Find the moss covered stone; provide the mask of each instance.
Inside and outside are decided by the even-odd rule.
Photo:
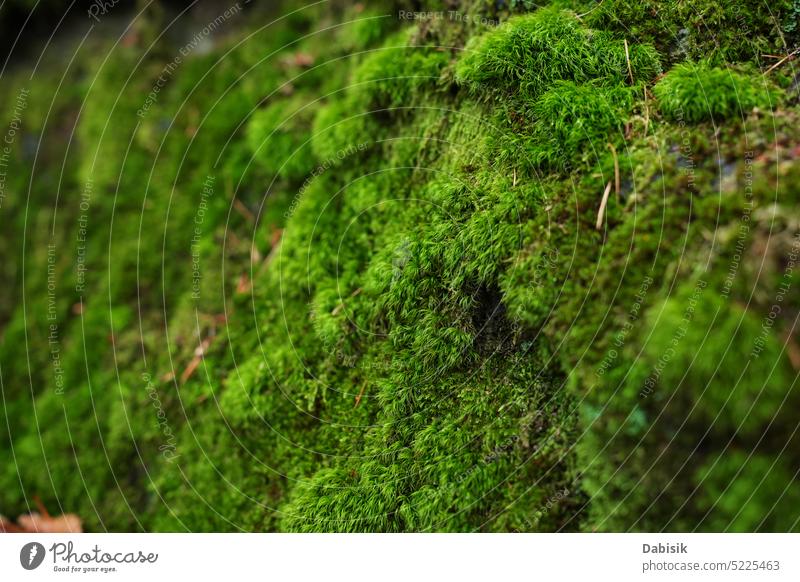
[[[38,494],[48,507],[79,513],[90,530],[466,531],[797,530],[796,338],[799,185],[797,101],[789,68],[770,72],[760,53],[788,51],[777,30],[791,15],[780,2],[774,23],[760,6],[742,5],[738,12],[756,31],[744,39],[731,8],[706,5],[705,17],[690,3],[607,2],[458,3],[462,16],[430,19],[398,19],[406,4],[282,6],[286,19],[255,10],[206,54],[188,56],[144,116],[136,115],[176,45],[164,36],[153,51],[100,38],[74,61],[49,63],[53,75],[12,77],[2,88],[2,119],[11,119],[19,90],[30,88],[24,123],[13,146],[0,214],[9,219],[0,246],[5,285],[0,291],[2,409],[10,430],[0,432],[0,511],[15,516]],[[66,69],[67,91],[52,86]]]

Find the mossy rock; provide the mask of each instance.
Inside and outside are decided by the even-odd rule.
[[[724,5],[680,2],[499,2],[435,2],[430,10],[458,10],[465,18],[399,19],[406,2],[319,5],[252,8],[228,34],[209,38],[207,54],[187,55],[145,116],[136,115],[178,42],[165,34],[151,52],[134,36],[116,47],[117,35],[95,39],[87,51],[65,51],[33,77],[17,75],[0,89],[3,118],[13,119],[20,89],[31,85],[3,184],[0,303],[2,408],[9,430],[0,431],[0,510],[17,516],[37,494],[49,508],[80,514],[87,530],[228,531],[621,531],[684,530],[785,531],[797,529],[796,336],[800,179],[797,83],[788,61],[769,70],[794,48],[793,3]]]

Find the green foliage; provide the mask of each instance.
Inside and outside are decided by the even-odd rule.
[[[800,20],[800,1],[794,0],[788,9],[784,18],[783,25],[783,30],[788,33],[797,33],[798,31]]]
[[[497,125],[506,126],[511,122],[510,130],[492,133],[498,158],[504,162],[520,160],[535,167],[563,170],[576,166],[586,156],[598,158],[598,151],[604,151],[607,143],[621,143],[620,129],[632,115],[634,95],[643,95],[642,86],[660,72],[659,57],[653,48],[646,45],[630,46],[606,33],[588,29],[571,13],[554,9],[542,9],[531,14],[514,19],[494,30],[471,40],[456,67],[456,79],[479,97],[497,107]]]
[[[739,450],[729,450],[696,471],[695,479],[702,505],[709,508],[708,516],[703,520],[703,526],[711,531],[744,532],[760,531],[768,522],[779,532],[798,532],[798,525],[794,510],[800,500],[797,488],[792,486],[793,476],[786,473],[782,464],[775,462],[774,453],[762,454]]]
[[[368,6],[358,5],[343,15],[342,21],[348,23],[341,28],[337,41],[343,49],[352,53],[363,51],[380,44],[391,34],[398,24],[395,11],[396,7],[392,6],[392,2],[381,0],[370,2]]]

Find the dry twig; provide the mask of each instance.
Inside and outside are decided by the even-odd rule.
[[[331,313],[331,315],[337,315],[345,308],[345,304],[343,300],[340,304],[335,307]],[[358,295],[362,292],[362,288],[358,287],[352,294],[351,292],[350,298],[356,297]]]
[[[362,385],[362,386],[358,395],[356,396],[355,401],[354,408],[358,406],[359,405],[364,393],[367,384],[366,380]]]
[[[614,176],[615,192],[618,202],[620,198],[621,183],[620,185],[620,174],[619,163],[616,149],[614,145],[608,142],[607,146],[611,150],[614,162]]]
[[[600,207],[598,212],[596,224],[596,230],[601,230],[603,225],[604,215],[612,185],[612,181],[609,181],[606,186],[602,199]]]
[[[624,39],[624,46],[626,59],[628,70],[630,76],[631,84],[634,84],[634,80],[632,70],[629,54],[629,49],[628,44],[626,39]]]
[[[776,63],[769,68],[764,74],[766,75],[786,62],[793,59],[800,51],[800,47],[782,58]]]

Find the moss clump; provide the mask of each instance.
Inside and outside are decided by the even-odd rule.
[[[321,108],[315,118],[312,133],[312,148],[318,160],[334,163],[349,152],[379,140],[383,134],[381,128],[369,111],[363,111],[353,106],[353,101],[346,99],[337,99]]]
[[[667,60],[674,62],[688,58],[693,60],[710,59],[717,65],[742,61],[758,62],[763,54],[776,50],[780,52],[795,45],[798,39],[791,23],[796,20],[795,0],[779,0],[767,3],[756,0],[745,0],[734,3],[722,3],[711,0],[684,2],[680,0],[645,0],[638,2],[623,0],[608,0],[600,4],[593,2],[566,2],[570,5],[579,4],[575,9],[586,14],[585,20],[591,26],[624,34],[637,42],[650,43],[657,47]]]
[[[635,339],[609,372],[603,374],[600,388],[584,409],[585,419],[593,434],[586,442],[587,463],[602,446],[614,450],[630,450],[632,455],[615,457],[613,471],[589,461],[585,475],[587,487],[594,500],[592,520],[612,530],[636,517],[661,526],[683,528],[696,522],[717,502],[728,503],[720,497],[707,496],[691,474],[700,460],[716,466],[718,458],[739,451],[741,442],[756,443],[783,407],[786,394],[771,393],[768,386],[790,382],[791,370],[780,358],[778,343],[770,340],[762,356],[753,357],[753,342],[761,333],[761,321],[743,310],[726,304],[703,278],[683,284],[666,302],[655,302],[645,313],[641,328],[647,339]],[[766,509],[760,497],[754,497],[751,507],[738,506],[735,511],[725,513],[731,524],[738,523],[739,509],[748,515]],[[778,473],[764,476],[766,489],[787,486],[786,476]],[[660,454],[650,458],[637,452],[657,448]],[[602,402],[602,413],[588,405],[596,397]],[[690,499],[684,504],[673,506],[669,499]],[[669,476],[677,477],[661,487],[655,486]],[[664,434],[672,435],[667,444],[657,441]],[[634,351],[639,353],[631,365],[628,359]]]
[[[585,155],[595,158],[605,155],[608,141],[617,142],[624,133],[624,125],[632,114],[633,90],[625,86],[604,87],[593,83],[579,85],[569,81],[555,83],[532,105],[532,113],[535,120],[528,154],[535,163],[563,170]]]
[[[569,485],[565,466],[557,457],[569,433],[564,430],[564,419],[552,404],[553,378],[531,362],[540,360],[534,353],[528,358],[511,357],[505,364],[486,360],[483,373],[467,375],[457,372],[416,384],[417,388],[426,387],[425,393],[413,394],[398,383],[404,382],[399,375],[388,380],[380,397],[388,402],[399,397],[411,400],[405,409],[389,416],[385,425],[364,443],[367,456],[338,463],[338,468],[320,470],[311,481],[298,486],[291,504],[286,506],[282,526],[291,531],[440,531],[556,529],[565,520],[571,505],[567,499],[544,512],[548,500]],[[504,416],[500,419],[491,413],[498,398],[504,402]],[[541,467],[550,468],[547,479],[536,477]]]
[[[253,158],[252,162],[269,174],[296,181],[306,176],[313,169],[314,158],[311,152],[311,128],[316,110],[311,102],[302,96],[294,99],[280,99],[267,107],[256,111],[247,125],[246,136]]]
[[[691,123],[709,120],[721,121],[734,116],[740,117],[748,115],[753,108],[770,109],[778,105],[778,95],[767,78],[753,73],[741,73],[729,68],[712,67],[706,62],[679,64],[672,68],[654,87],[654,93],[658,99],[661,112],[671,120],[681,120]]]
[[[412,107],[417,104],[422,91],[426,88],[437,87],[443,69],[450,60],[449,51],[436,47],[414,46],[411,31],[405,30],[390,37],[383,46],[367,56],[354,73],[348,90],[359,105],[370,110],[387,108]]]
[[[492,31],[472,39],[467,45],[456,69],[456,80],[474,91],[484,91],[488,95],[506,94],[519,95],[526,99],[536,99],[556,81],[619,83],[627,77],[629,62],[635,78],[640,81],[651,79],[660,71],[659,59],[655,50],[647,46],[630,46],[626,57],[624,42],[604,32],[588,29],[571,13],[554,9],[542,9],[531,14],[514,19]]]
[[[491,103],[495,110],[495,124],[503,130],[489,133],[497,158],[506,164],[515,161],[535,168],[565,170],[586,161],[587,152],[596,157],[610,143],[621,145],[623,133],[619,131],[632,117],[636,96],[643,97],[645,84],[660,72],[659,56],[652,47],[645,45],[626,45],[625,41],[604,32],[588,29],[570,12],[553,9],[543,9],[515,19],[469,42],[456,66],[456,80],[480,99]]]
[[[795,486],[790,485],[795,478],[787,473],[783,463],[776,463],[774,450],[761,453],[734,448],[719,455],[702,467],[697,468],[694,477],[698,496],[702,498],[702,505],[708,508],[708,512],[699,522],[703,528],[713,531],[720,531],[744,533],[763,530],[765,523],[770,523],[776,531],[797,531],[797,519],[793,509],[800,501],[800,494]]]

